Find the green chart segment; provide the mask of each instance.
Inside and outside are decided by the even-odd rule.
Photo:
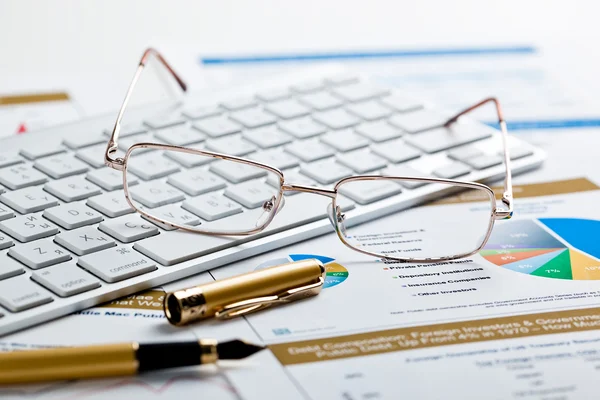
[[[542,219],[518,220],[507,221],[495,227],[489,240],[484,249],[480,253],[485,259],[503,268],[517,272],[541,277],[574,280],[600,280],[600,240],[597,239],[600,234],[600,221],[584,219],[566,218],[544,218]]]

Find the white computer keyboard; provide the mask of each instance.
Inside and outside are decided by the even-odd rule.
[[[0,160],[0,336],[110,300],[325,233],[333,231],[326,217],[328,198],[297,193],[290,196],[270,227],[258,236],[226,239],[166,229],[143,219],[128,206],[122,188],[122,173],[103,166],[104,149],[116,115],[108,115],[1,141]],[[118,146],[124,151],[135,142],[159,142],[203,148],[262,161],[283,169],[287,183],[326,186],[349,174],[383,173],[392,166],[394,174],[430,176],[487,182],[503,176],[498,132],[490,127],[462,118],[452,136],[439,129],[423,133],[410,133],[445,121],[454,110],[438,110],[428,103],[407,97],[405,93],[377,86],[349,74],[323,74],[317,71],[281,78],[265,84],[213,94],[190,96],[181,104],[157,104],[129,111]],[[227,197],[228,190],[253,178],[205,165],[194,166],[194,159],[183,154],[167,160],[156,150],[145,157],[161,160],[138,172],[139,185],[166,185],[189,198],[212,192],[243,210],[249,210],[244,199]],[[441,195],[433,185],[405,189],[386,200],[364,194],[346,193],[344,206],[374,217],[390,207],[405,207]],[[512,136],[510,141],[513,174],[541,165],[544,153]],[[152,190],[147,192],[144,204],[153,205]],[[177,207],[184,201],[177,195],[170,206]],[[192,216],[202,222],[204,210]],[[272,184],[257,179],[256,184]]]

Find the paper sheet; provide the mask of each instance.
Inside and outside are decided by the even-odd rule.
[[[592,235],[600,229],[600,213],[592,206],[600,200],[600,186],[586,178],[516,186],[517,216],[510,221],[498,221],[492,237],[482,252],[467,259],[431,264],[385,263],[349,250],[332,234],[306,241],[166,286],[170,290],[242,273],[286,261],[317,256],[328,269],[325,289],[319,296],[225,323],[213,321],[176,329],[167,324],[159,308],[163,291],[157,290],[97,307],[46,325],[0,339],[1,348],[18,349],[50,345],[71,345],[132,340],[145,341],[240,337],[269,344],[272,352],[264,352],[236,364],[214,368],[158,373],[134,378],[31,386],[0,391],[2,398],[92,398],[96,393],[109,392],[113,398],[177,398],[179,391],[206,390],[220,398],[282,398],[337,399],[418,397],[441,398],[449,391],[471,398],[535,398],[566,393],[582,399],[594,389],[592,376],[596,373],[600,294],[596,279],[600,279],[600,248]],[[395,215],[408,227],[422,221],[421,210],[428,208],[457,213],[481,213],[480,202],[467,202],[459,196],[440,203]],[[576,374],[563,372],[576,369],[584,372]],[[395,384],[401,375],[403,384]]]
[[[0,93],[0,137],[4,137],[16,134],[22,134],[47,127],[77,120],[81,117],[80,113],[76,105],[66,92],[45,92],[43,93],[35,93],[4,95]]]

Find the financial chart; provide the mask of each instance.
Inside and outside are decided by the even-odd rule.
[[[514,220],[504,224],[497,224],[486,246],[480,253],[487,260],[505,269],[541,277],[574,280],[600,280],[600,242],[597,238],[597,234],[600,230],[600,221],[587,219],[569,218],[539,218],[541,219]]]

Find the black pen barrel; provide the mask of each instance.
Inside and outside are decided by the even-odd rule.
[[[138,372],[198,365],[217,361],[216,345],[216,341],[202,340],[197,341],[170,343],[140,344],[136,354],[136,357],[139,363]]]

